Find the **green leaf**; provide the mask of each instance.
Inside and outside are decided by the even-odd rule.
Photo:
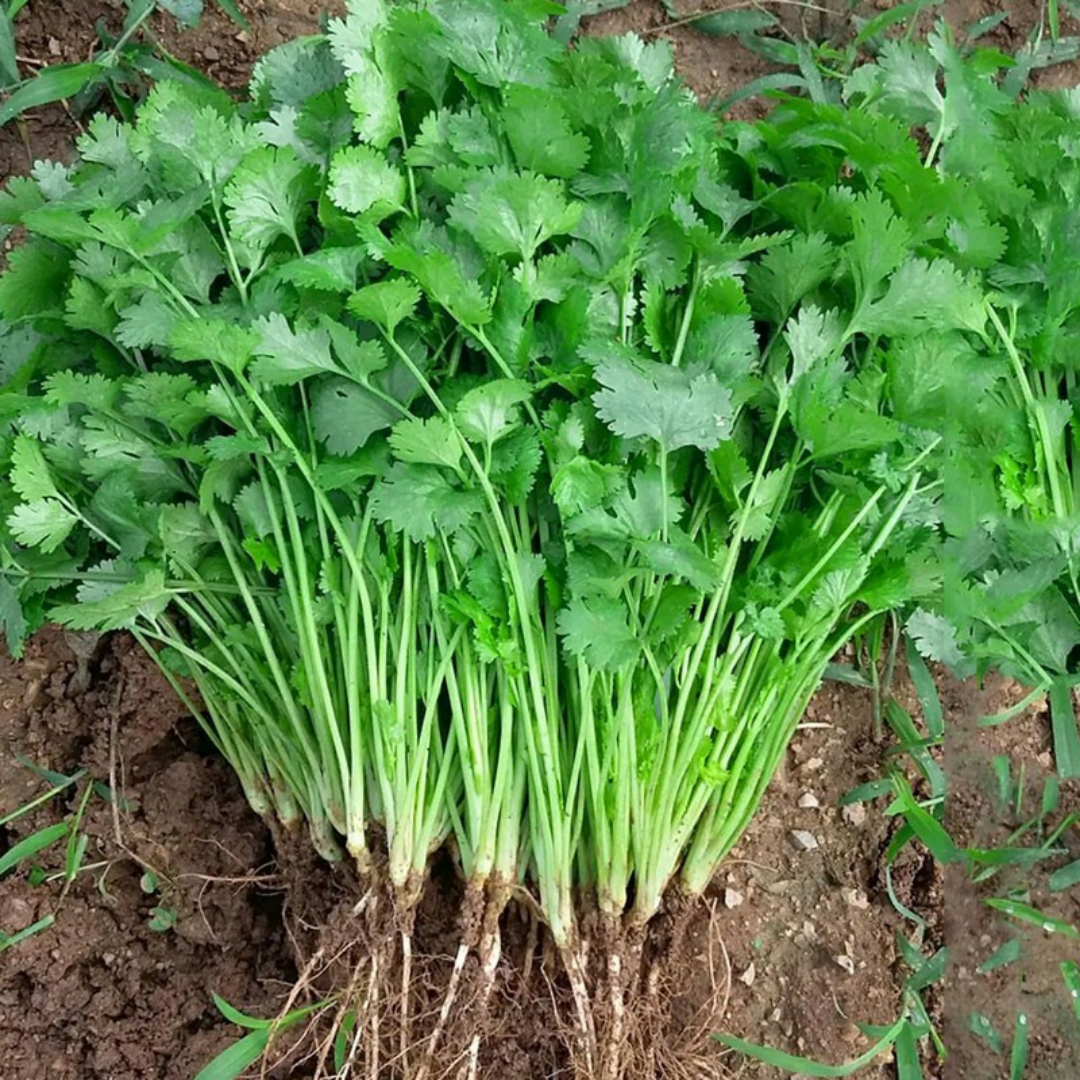
[[[28,627],[18,592],[12,584],[4,577],[0,575],[0,628],[4,635],[9,654],[15,659],[21,658]]]
[[[268,385],[293,385],[311,376],[339,372],[331,352],[331,337],[325,329],[293,329],[282,314],[275,313],[253,322],[252,328],[258,338],[255,347],[256,360],[251,364],[251,372],[259,381]]]
[[[1048,887],[1053,892],[1059,892],[1069,890],[1080,885],[1080,860],[1076,860],[1053,872],[1048,879]]]
[[[80,519],[56,498],[42,498],[20,505],[9,515],[7,523],[16,539],[27,547],[38,547],[44,553],[55,551],[67,538]]]
[[[1071,684],[1063,679],[1057,679],[1050,685],[1049,698],[1055,758],[1058,775],[1063,779],[1080,778],[1080,734],[1076,712],[1073,702],[1073,692]]]
[[[672,451],[689,445],[709,451],[731,436],[734,413],[731,393],[710,373],[694,375],[680,369],[641,358],[613,346],[594,346],[585,351],[586,358],[595,365],[595,379],[603,388],[592,397],[599,417],[618,435],[624,438],[649,438],[659,443],[664,450]]]
[[[907,1025],[907,1021],[901,1018],[883,1033],[879,1040],[858,1057],[843,1065],[831,1066],[745,1041],[729,1035],[719,1034],[715,1036],[720,1042],[742,1054],[776,1068],[814,1078],[837,1078],[848,1077],[870,1064],[894,1043]]]
[[[557,627],[566,648],[572,656],[582,657],[591,667],[614,671],[634,663],[640,654],[640,644],[630,630],[625,609],[618,601],[602,597],[576,597],[558,614]]]
[[[0,81],[0,87],[9,87],[18,85],[22,78],[18,65],[15,40],[11,18],[4,8],[0,6]]]
[[[978,974],[985,974],[1016,961],[1021,955],[1022,945],[1019,938],[1010,938],[976,968]]]
[[[58,498],[59,494],[50,474],[49,468],[37,440],[21,434],[16,436],[12,447],[10,479],[12,488],[24,501],[29,502],[41,499]]]
[[[339,208],[349,213],[366,215],[372,221],[380,220],[404,208],[406,193],[404,176],[386,160],[382,154],[368,146],[351,146],[338,151],[332,162],[329,175],[329,196]]]
[[[203,12],[203,0],[158,0],[159,5],[169,12],[182,24],[186,27],[193,27],[197,25]]]
[[[385,478],[376,484],[371,496],[371,504],[376,520],[389,524],[395,531],[402,532],[415,543],[426,541],[440,532],[450,534],[464,527],[484,504],[479,494],[456,486],[440,471],[433,467],[402,462],[393,466]]]
[[[1002,1054],[1002,1045],[1000,1037],[989,1017],[977,1011],[972,1011],[969,1017],[968,1027],[971,1032],[986,1042],[995,1054]]]
[[[448,421],[440,416],[427,419],[409,418],[394,425],[390,437],[390,445],[399,460],[415,464],[426,464],[444,466],[458,471],[462,453],[460,438]]]
[[[50,66],[42,70],[8,97],[0,106],[0,128],[32,108],[73,97],[100,79],[107,70],[103,65],[96,63],[81,63]]]
[[[316,436],[333,455],[346,456],[362,448],[375,433],[387,429],[402,416],[402,410],[367,388],[342,378],[332,378],[319,382],[312,394],[312,415]]]
[[[519,422],[519,406],[530,399],[531,391],[529,385],[522,380],[498,379],[486,383],[467,392],[459,402],[455,410],[455,419],[462,433],[471,440],[482,442],[490,446],[513,429]]]
[[[232,1044],[219,1054],[196,1074],[195,1080],[235,1080],[245,1074],[248,1068],[263,1055],[269,1042],[270,1030],[253,1031]]]
[[[65,822],[60,822],[37,831],[15,844],[0,857],[0,877],[12,870],[22,862],[32,857],[46,848],[66,838],[69,831],[69,825]]]
[[[1080,939],[1080,932],[1070,923],[1045,914],[1028,904],[1004,898],[992,898],[985,901],[988,906],[1018,921],[1036,926],[1048,933],[1059,933],[1071,939]]]
[[[530,173],[513,173],[486,169],[469,180],[463,191],[452,200],[448,212],[449,220],[456,228],[476,241],[484,251],[497,256],[519,256],[526,261],[531,261],[539,247],[550,238],[571,232],[581,216],[581,204],[566,202],[560,182]]]
[[[511,85],[505,90],[502,122],[519,168],[554,177],[571,179],[584,170],[590,151],[590,143],[588,137],[571,129],[566,112],[548,90],[520,85]]]
[[[1011,1050],[1009,1080],[1024,1080],[1029,1055],[1028,1042],[1028,1028],[1029,1024],[1027,1014],[1021,1011],[1016,1016],[1013,1041]]]
[[[1062,976],[1078,1025],[1080,1025],[1080,969],[1075,961],[1069,960],[1061,963],[1060,968]]]
[[[349,310],[359,318],[373,322],[391,336],[399,324],[412,317],[420,298],[420,292],[414,284],[402,278],[388,278],[365,287],[354,293],[348,301]]]
[[[299,248],[298,232],[303,211],[315,195],[315,171],[299,159],[292,147],[260,147],[248,154],[239,164],[225,190],[225,199],[231,231],[245,243],[262,251],[281,236],[290,237]]]

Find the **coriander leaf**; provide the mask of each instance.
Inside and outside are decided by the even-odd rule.
[[[466,393],[455,408],[455,418],[463,434],[469,439],[491,445],[514,428],[520,420],[518,406],[529,400],[531,393],[529,385],[521,380],[499,379],[484,384]]]
[[[411,463],[446,466],[456,471],[459,467],[462,452],[460,438],[448,421],[441,417],[434,417],[427,419],[409,418],[394,425],[390,437],[391,448],[400,460]]]
[[[858,312],[848,333],[861,332],[868,335],[907,335],[922,325],[939,330],[966,329],[981,335],[986,323],[986,305],[982,292],[946,260],[925,261],[913,258],[900,266],[892,276],[885,294]]]
[[[502,112],[502,121],[519,168],[549,176],[570,179],[582,171],[588,160],[590,145],[588,137],[571,130],[566,112],[549,91],[517,84],[508,86],[504,93],[505,105]]]
[[[368,146],[351,146],[339,150],[332,162],[329,175],[329,196],[337,206],[348,213],[365,215],[374,223],[404,208],[406,191],[404,176],[387,161],[381,153]]]
[[[874,289],[905,260],[911,241],[911,234],[903,222],[896,218],[891,207],[879,191],[871,191],[856,198],[851,205],[853,237],[845,253],[845,258],[855,283],[857,298],[860,304],[870,299]]]
[[[550,485],[551,494],[560,510],[566,515],[573,515],[603,504],[614,489],[622,474],[622,469],[617,466],[603,464],[583,456],[576,456],[564,464],[555,472]]]
[[[560,182],[533,174],[487,170],[468,180],[464,190],[452,200],[448,213],[451,223],[476,241],[484,251],[497,256],[519,255],[524,261],[530,261],[539,247],[551,237],[571,232],[581,216],[581,204],[566,202]]]
[[[265,249],[280,236],[289,237],[299,249],[298,231],[302,212],[315,194],[314,171],[300,160],[293,148],[260,147],[247,155],[237,167],[224,193],[231,230],[245,243],[259,250]]]
[[[767,314],[774,322],[782,323],[805,296],[827,279],[834,269],[839,249],[822,233],[812,233],[805,236],[797,236],[784,245],[774,247],[763,255],[761,261],[749,268],[747,276],[751,295],[755,307]]]
[[[39,547],[42,552],[49,553],[57,549],[66,539],[78,521],[78,517],[55,498],[41,498],[19,505],[8,517],[8,526],[18,541],[29,547]]]
[[[241,373],[253,356],[260,337],[252,330],[215,318],[192,318],[177,322],[170,335],[170,343],[173,355],[177,360],[189,362],[211,361],[235,373]]]
[[[97,584],[80,586],[78,603],[58,605],[52,612],[53,617],[61,624],[77,630],[116,630],[134,627],[142,620],[152,621],[163,614],[169,603],[171,596],[162,570],[151,570],[141,579],[120,584]]]
[[[926,659],[942,663],[954,668],[961,668],[964,663],[964,656],[959,645],[955,628],[943,616],[919,608],[907,619],[906,628],[920,654]]]
[[[732,394],[711,373],[694,375],[680,369],[641,358],[624,348],[595,344],[583,350],[584,357],[595,365],[595,379],[603,388],[592,396],[598,415],[618,435],[624,438],[646,437],[658,442],[666,452],[693,445],[705,451],[714,448],[731,435],[733,420]]]
[[[107,411],[113,408],[120,389],[119,383],[109,379],[100,374],[86,375],[72,371],[62,370],[49,375],[45,381],[45,399],[50,403],[61,407],[71,405],[84,405],[96,411]]]
[[[635,662],[640,652],[640,645],[629,628],[625,608],[618,601],[604,597],[593,596],[586,598],[575,597],[557,616],[557,628],[566,649],[573,656],[582,658],[592,667],[607,670],[617,670]]]
[[[396,531],[403,532],[416,544],[432,538],[437,532],[452,533],[464,527],[483,505],[480,495],[454,486],[444,473],[434,467],[407,463],[398,463],[392,467],[385,478],[377,483],[371,494],[372,507],[376,520],[387,523]]]
[[[59,498],[59,494],[39,444],[36,440],[21,434],[15,437],[11,457],[10,483],[13,489],[25,503],[41,499]]]
[[[682,579],[701,591],[707,591],[716,587],[720,578],[720,567],[685,534],[673,529],[669,541],[651,540],[636,540],[635,547],[652,571]]]
[[[401,417],[403,410],[364,387],[343,378],[330,378],[317,384],[312,394],[312,417],[317,438],[325,444],[330,453],[341,456],[350,455],[364,446],[373,434],[389,427]]]
[[[164,347],[169,343],[171,332],[178,318],[174,310],[158,292],[146,292],[136,303],[120,309],[120,318],[114,330],[117,340],[129,348],[146,348],[150,346]]]
[[[792,371],[789,386],[793,385],[812,368],[833,356],[843,342],[843,333],[838,316],[834,311],[823,312],[813,305],[804,305],[797,316],[789,321],[783,335],[792,354]]]
[[[292,329],[283,314],[276,313],[267,317],[256,320],[252,328],[257,336],[255,351],[257,358],[251,366],[252,375],[267,385],[293,385],[308,377],[338,371],[331,352],[331,337],[325,329]]]
[[[359,318],[373,322],[392,336],[397,326],[413,315],[421,295],[414,284],[402,278],[388,278],[362,288],[353,294],[348,301],[349,310]]]
[[[364,249],[356,246],[326,248],[309,253],[301,257],[279,266],[277,271],[281,278],[299,287],[330,292],[350,292],[355,288],[358,270],[365,257]]]

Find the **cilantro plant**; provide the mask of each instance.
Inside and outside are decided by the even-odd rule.
[[[600,1076],[622,1076],[628,989],[638,984],[644,932],[673,882],[697,897],[747,825],[832,654],[884,611],[934,598],[941,442],[936,425],[897,413],[890,358],[921,349],[930,330],[980,333],[983,296],[952,261],[928,258],[889,200],[922,197],[923,168],[898,124],[865,121],[866,154],[900,155],[912,190],[884,195],[836,169],[829,185],[797,178],[833,160],[792,136],[791,119],[722,131],[673,75],[669,47],[630,36],[563,46],[545,32],[546,1],[442,0],[390,8],[360,0],[326,34],[289,43],[261,60],[244,105],[208,88],[164,81],[151,92],[133,125],[95,118],[73,167],[43,164],[0,197],[0,222],[28,230],[0,283],[0,452],[11,484],[1,493],[0,620],[13,650],[46,619],[77,628],[131,631],[157,661],[235,769],[254,808],[293,829],[305,824],[323,857],[353,859],[372,890],[366,917],[392,905],[400,940],[371,954],[370,993],[386,993],[396,963],[404,1069],[430,1074],[470,955],[477,957],[484,1008],[500,961],[500,916],[514,893],[529,889],[565,965],[583,1062]],[[459,950],[436,1025],[418,1046],[409,1041],[412,922],[433,851],[448,847],[468,882]],[[602,971],[588,961],[591,934],[606,941]],[[479,1035],[463,1051],[476,1076]]]
[[[906,359],[911,404],[947,442],[945,524],[950,538],[942,566],[945,588],[939,609],[916,611],[907,625],[925,653],[966,675],[998,669],[1049,696],[1057,769],[1066,778],[1080,776],[1080,741],[1072,698],[1080,636],[1080,584],[1075,360],[1073,356],[1079,296],[1072,246],[1077,228],[1075,196],[1080,180],[1076,146],[1077,93],[1018,94],[1028,71],[993,49],[963,55],[943,23],[925,45],[893,44],[875,63],[857,71],[845,87],[850,104],[865,124],[899,123],[921,129],[925,137],[922,203],[910,202],[904,227],[981,279],[985,302],[972,334],[936,334]],[[929,288],[939,301],[947,293]]]

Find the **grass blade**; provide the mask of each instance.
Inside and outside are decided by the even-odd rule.
[[[1030,691],[1022,700],[998,713],[981,716],[978,722],[979,727],[993,727],[1009,721],[1023,712],[1046,695],[1046,688],[1042,687]]]
[[[10,871],[21,862],[62,839],[68,834],[69,827],[66,822],[61,822],[38,831],[16,844],[0,858],[0,877]]]
[[[1059,776],[1064,779],[1080,778],[1080,734],[1078,730],[1070,683],[1063,679],[1055,679],[1050,688],[1049,695],[1055,758]]]
[[[33,108],[72,97],[93,83],[106,69],[99,63],[81,63],[68,65],[57,65],[43,70],[39,75],[16,90],[0,107],[0,127]]]
[[[199,1071],[194,1080],[235,1080],[243,1074],[247,1068],[260,1058],[268,1045],[270,1034],[269,1030],[257,1030],[251,1032],[228,1047]]]
[[[1080,884],[1080,860],[1076,860],[1051,874],[1048,880],[1048,885],[1051,891],[1056,892],[1065,891]]]
[[[1013,962],[1020,957],[1022,948],[1020,938],[1011,938],[1004,943],[976,968],[978,974],[986,974],[998,968]]]
[[[1009,1080],[1022,1080],[1027,1066],[1028,1058],[1028,1020],[1025,1013],[1019,1011],[1017,1015],[1011,1054]]]
[[[50,914],[11,935],[7,935],[0,932],[0,952],[12,947],[42,931],[52,926],[55,922],[54,914]]]
[[[11,19],[7,13],[0,7],[0,86],[8,87],[17,85],[21,80],[16,54],[14,33]]]
[[[1067,937],[1080,940],[1080,932],[1070,923],[1044,914],[1028,904],[1007,899],[994,898],[985,900],[986,905],[1018,921],[1034,925],[1049,933],[1060,933]]]
[[[1071,999],[1073,1008],[1079,1026],[1080,1024],[1080,968],[1075,961],[1066,961],[1061,964],[1062,977]]]
[[[882,1052],[895,1044],[907,1024],[906,1019],[900,1019],[884,1032],[881,1038],[860,1056],[843,1065],[831,1066],[781,1051],[751,1043],[729,1035],[718,1034],[714,1036],[718,1041],[744,1055],[774,1067],[803,1074],[808,1077],[829,1079],[847,1077],[869,1064]]]
[[[1001,1038],[989,1017],[974,1010],[969,1017],[968,1027],[971,1032],[990,1046],[994,1053],[998,1054],[1002,1052]]]
[[[935,683],[924,658],[920,654],[909,636],[905,636],[905,651],[909,675],[928,731],[933,738],[940,739],[944,737],[944,719],[942,707]]]

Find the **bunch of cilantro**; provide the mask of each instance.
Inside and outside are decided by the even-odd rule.
[[[167,81],[152,91],[132,126],[98,116],[80,142],[76,166],[43,164],[0,196],[0,222],[28,231],[0,282],[0,458],[11,483],[0,495],[0,620],[13,652],[43,622],[134,633],[199,717],[261,813],[309,830],[325,858],[349,854],[409,925],[434,851],[448,847],[470,885],[455,979],[475,951],[489,992],[499,958],[499,917],[514,890],[530,889],[567,970],[586,1057],[616,1077],[630,954],[617,943],[650,921],[673,881],[697,896],[747,825],[832,654],[884,611],[938,602],[940,502],[946,461],[939,412],[909,373],[951,341],[983,340],[987,308],[972,258],[933,245],[985,219],[957,217],[898,119],[793,103],[766,124],[720,128],[673,75],[669,47],[630,36],[561,45],[546,33],[547,1],[440,0],[395,7],[357,0],[326,35],[288,43],[259,62],[248,102]],[[598,1046],[581,912],[596,907],[608,932],[606,1043]]]
[[[858,70],[846,85],[847,115],[874,126],[900,123],[923,135],[921,148],[909,139],[908,157],[918,153],[925,179],[918,202],[897,205],[905,227],[929,251],[945,256],[979,283],[985,300],[969,334],[938,333],[924,338],[914,353],[897,352],[914,419],[940,434],[947,449],[942,507],[948,541],[940,557],[943,589],[935,605],[915,611],[907,625],[925,654],[966,676],[996,669],[1049,696],[1056,763],[1062,778],[1080,777],[1080,740],[1072,697],[1080,642],[1080,467],[1077,419],[1077,345],[1080,340],[1080,267],[1076,255],[1080,229],[1080,95],[1075,91],[1020,94],[1028,72],[1023,64],[991,49],[961,49],[946,24],[940,24],[925,44],[891,43],[876,62]],[[896,180],[882,181],[881,163],[868,160],[857,166],[895,198]],[[927,295],[936,305],[944,293],[928,282]]]

